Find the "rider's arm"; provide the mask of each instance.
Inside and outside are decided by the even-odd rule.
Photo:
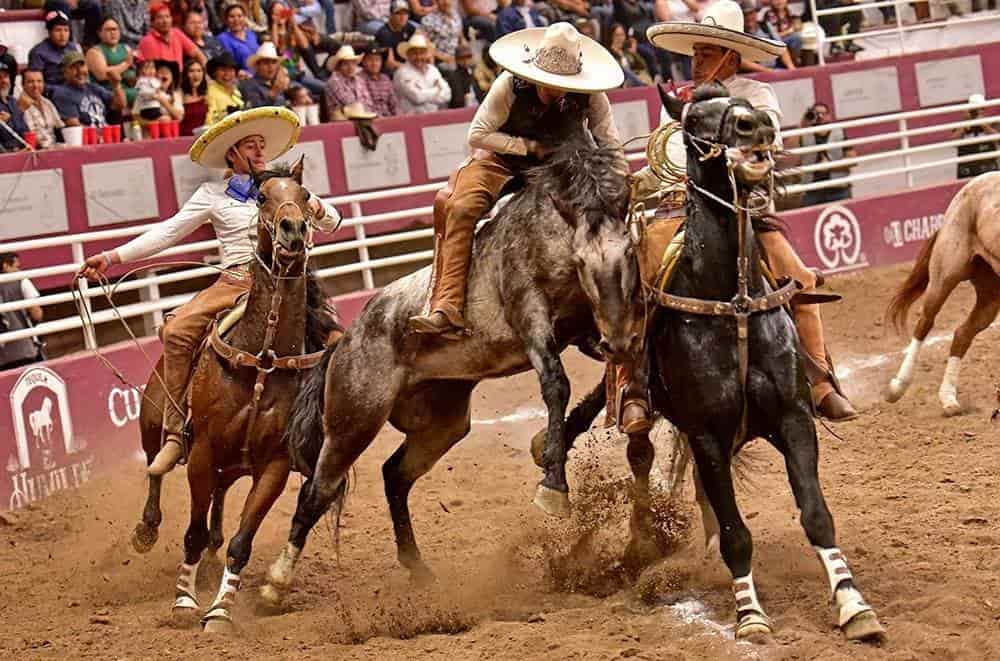
[[[514,102],[514,78],[509,72],[504,72],[495,80],[475,114],[468,133],[468,144],[473,149],[482,149],[496,153],[524,156],[528,154],[528,145],[525,139],[500,132],[500,128],[508,119],[510,110]]]
[[[599,147],[615,149],[619,152],[619,159],[622,166],[627,167],[624,151],[611,109],[610,103],[606,94],[602,92],[590,94],[590,100],[587,115],[589,128]]]
[[[310,194],[309,205],[314,212],[313,225],[320,231],[330,233],[335,232],[339,226],[342,219],[339,213],[334,206],[327,202],[322,200],[314,194]]]
[[[156,254],[174,245],[210,219],[215,198],[208,189],[208,184],[202,184],[186,204],[172,217],[163,221],[150,230],[128,242],[116,250],[117,262],[122,263],[143,259]]]

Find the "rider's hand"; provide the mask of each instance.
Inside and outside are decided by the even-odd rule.
[[[543,159],[548,156],[551,150],[542,145],[540,142],[533,140],[526,140],[526,144],[528,155],[533,156],[539,159]]]
[[[308,201],[309,208],[315,219],[323,219],[326,215],[326,211],[318,197],[311,196]]]
[[[77,272],[77,278],[82,276],[94,281],[100,279],[113,263],[112,253],[101,252],[86,259]]]

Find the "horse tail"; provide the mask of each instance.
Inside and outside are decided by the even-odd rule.
[[[285,439],[293,469],[308,477],[312,477],[324,440],[323,415],[324,411],[326,376],[331,358],[336,348],[335,345],[326,349],[320,363],[305,374],[300,383],[293,407],[292,413],[285,431]]]
[[[939,233],[935,231],[923,246],[909,275],[899,288],[887,308],[886,317],[896,328],[901,333],[905,331],[906,323],[909,310],[915,301],[922,295],[929,285],[930,273],[929,266],[932,253]]]

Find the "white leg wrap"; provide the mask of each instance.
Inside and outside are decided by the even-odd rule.
[[[961,358],[952,355],[948,360],[947,365],[939,391],[939,398],[942,405],[946,410],[958,410],[960,407],[957,397],[957,388],[961,364]]]
[[[835,592],[838,584],[844,580],[851,580],[853,577],[846,561],[846,558],[839,548],[835,547],[828,548],[814,547],[822,562],[830,585],[831,593]]]
[[[904,359],[896,376],[891,380],[889,389],[891,394],[897,398],[902,396],[912,381],[913,374],[923,342],[923,341],[913,338],[905,351]]]
[[[757,633],[765,632],[770,633],[773,627],[770,620],[765,613],[758,599],[751,571],[747,576],[734,579],[733,584],[733,590],[738,618],[735,635],[739,638]]]
[[[235,599],[241,583],[240,575],[230,572],[227,567],[223,573],[219,590],[210,608],[206,615],[206,619],[214,617],[220,617],[224,619],[230,619],[230,612],[235,603]]]
[[[833,597],[838,609],[838,625],[842,627],[853,618],[860,613],[873,610],[864,600],[860,592],[853,586],[836,589],[843,580],[853,580],[853,576],[847,564],[846,558],[838,547],[826,548],[814,547],[822,562],[827,575]]]
[[[178,577],[175,590],[176,591],[174,608],[183,608],[198,609],[196,585],[197,574],[199,563],[192,564],[182,563],[179,568]]]
[[[838,624],[841,628],[857,615],[861,613],[873,610],[865,601],[860,592],[855,587],[846,587],[836,591],[834,596],[838,609]]]

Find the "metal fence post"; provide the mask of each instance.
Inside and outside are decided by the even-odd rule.
[[[354,226],[356,238],[359,243],[358,250],[359,258],[359,262],[363,267],[361,271],[364,289],[374,289],[374,283],[373,272],[369,265],[371,260],[369,254],[364,226],[360,223],[356,223]],[[355,201],[350,204],[352,218],[356,219],[361,217],[362,213],[360,203]]]
[[[93,327],[82,325],[85,348],[92,350],[97,350],[97,342]],[[83,263],[85,257],[82,243],[74,241],[71,245],[71,253],[74,263],[79,264]],[[92,312],[91,299],[87,296],[88,286],[87,279],[81,279],[79,290],[83,297],[83,304],[88,312]]]
[[[906,169],[906,178],[907,188],[911,190],[914,186],[913,179],[913,173],[910,167],[911,163],[909,153],[910,145],[908,135],[908,126],[905,119],[900,119],[898,123],[898,130],[903,134],[901,138],[901,145],[904,152],[903,156],[904,160],[904,166]]]
[[[817,29],[817,47],[818,62],[820,66],[825,65],[825,33],[822,28],[817,13],[816,0],[809,0],[809,4],[811,9],[812,17]]]
[[[899,4],[899,0],[897,0],[894,6],[894,10],[896,21],[897,32],[900,45],[900,55],[904,55],[906,53],[905,40],[904,38],[905,34],[903,27],[900,8]]]

